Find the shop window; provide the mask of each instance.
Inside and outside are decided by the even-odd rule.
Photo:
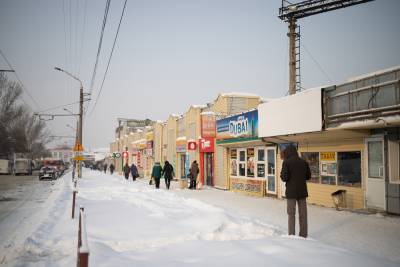
[[[389,139],[388,143],[388,147],[389,147],[388,151],[389,157],[389,177],[390,183],[400,183],[400,141],[390,141]]]
[[[350,152],[337,152],[338,162],[338,184],[348,186],[361,187],[361,151],[352,151]]]
[[[239,160],[242,162],[244,162],[246,158],[245,153],[245,151],[241,150],[243,151],[240,151],[239,155],[240,153],[239,157],[240,156]]]
[[[268,175],[275,175],[275,150],[271,149],[269,149],[267,153],[268,155]]]
[[[383,142],[381,141],[371,141],[369,142],[368,143],[368,174],[370,178],[383,178],[383,154],[382,150]]]
[[[263,149],[258,149],[257,152],[257,160],[260,161],[265,161],[265,150]]]
[[[254,148],[248,148],[247,151],[247,177],[254,177],[255,164],[254,155]]]
[[[320,183],[320,169],[319,156],[319,152],[303,152],[302,151],[301,156],[304,160],[308,162],[310,169],[311,173],[311,177],[309,181],[310,182],[316,183]]]
[[[233,176],[237,176],[237,151],[236,149],[232,149],[230,152],[230,153],[231,175]]]
[[[275,191],[275,176],[268,176],[268,191],[273,192]]]
[[[247,164],[243,163],[239,163],[239,176],[245,176],[246,167],[245,165]]]
[[[321,178],[321,183],[323,184],[336,185],[336,176],[334,176],[322,175]]]
[[[257,177],[262,178],[266,177],[265,176],[265,164],[263,163],[258,163],[257,166]]]
[[[238,150],[239,152],[239,169],[238,167],[239,176],[243,176],[242,177],[246,176],[246,150]]]

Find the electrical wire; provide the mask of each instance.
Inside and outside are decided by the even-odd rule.
[[[16,70],[11,64],[7,58],[4,54],[0,48],[0,53],[6,62],[10,69],[14,70],[14,72],[13,72],[20,84],[22,88],[25,92],[30,98],[37,108],[40,109],[40,105],[38,103],[33,97],[30,93],[26,88],[25,86],[18,75]]]
[[[42,113],[48,111],[61,108],[64,107],[66,107],[78,104],[81,102],[79,101],[75,101],[77,102],[68,103],[70,104],[65,104],[53,107],[38,111],[38,113]]]
[[[81,38],[81,42],[80,55],[78,71],[78,76],[80,76],[82,61],[82,57],[84,44],[85,36],[86,25],[87,7],[87,0],[85,0],[84,8],[83,23]]]
[[[104,30],[106,25],[108,14],[109,9],[111,0],[107,0],[104,14],[103,19],[102,27],[100,35],[100,39],[97,52],[96,59],[94,67],[90,84],[90,88],[89,93],[91,94],[93,90],[94,83],[97,70],[100,53],[101,52],[102,42],[104,34]]]
[[[112,48],[108,61],[105,73],[104,74],[101,86],[98,94],[97,95],[94,105],[90,113],[91,114],[92,114],[96,107],[97,103],[102,91],[104,83],[105,80],[108,72],[109,67],[112,57],[115,46],[119,32],[122,20],[125,12],[127,1],[128,0],[125,0],[123,9],[121,15],[117,30],[114,40]]]
[[[312,60],[317,66],[321,72],[322,73],[324,74],[327,79],[331,84],[333,83],[331,78],[330,77],[327,73],[318,62],[312,55],[309,51],[304,43],[304,42],[303,40],[302,45],[304,48],[304,49],[308,55],[309,55]]]

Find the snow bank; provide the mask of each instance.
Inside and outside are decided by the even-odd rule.
[[[127,181],[119,176],[86,171],[78,182],[78,194],[77,203],[85,207],[87,230],[90,252],[90,266],[244,266],[250,264],[254,266],[308,266],[312,265],[327,266],[398,266],[392,262],[326,245],[315,240],[288,236],[278,228],[261,220],[241,215],[234,211],[228,210],[188,197],[179,196],[175,190],[156,189],[148,184],[147,180]],[[63,191],[54,203],[53,208],[36,232],[28,238],[20,254],[13,262],[13,266],[73,266],[76,255],[76,240],[77,220],[69,219],[71,187],[65,186]],[[199,194],[199,191],[191,191],[190,194]]]

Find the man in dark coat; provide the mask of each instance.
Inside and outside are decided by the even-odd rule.
[[[306,238],[308,234],[307,211],[307,206],[306,199],[308,195],[306,180],[310,179],[311,175],[309,166],[307,162],[299,157],[296,147],[290,144],[283,152],[283,159],[284,159],[281,172],[281,177],[282,181],[286,182],[286,191],[288,220],[288,235],[295,235],[296,209],[296,201],[299,209],[299,218],[300,230],[299,235]]]
[[[190,170],[190,184],[189,189],[196,189],[196,185],[197,177],[199,172],[199,168],[196,160],[192,162]]]
[[[135,181],[137,177],[139,177],[138,169],[137,168],[135,164],[133,162],[130,168],[131,173],[133,181]]]
[[[174,175],[174,173],[173,166],[167,161],[165,161],[165,163],[164,167],[162,171],[162,175],[164,175],[164,176],[166,187],[168,190],[170,186],[170,181],[171,181]]]
[[[151,178],[155,180],[155,185],[157,189],[159,188],[161,176],[162,176],[162,168],[159,162],[156,162],[154,166],[153,167],[152,171]]]
[[[112,162],[109,167],[111,175],[113,174],[115,168]]]
[[[103,166],[104,173],[106,173],[107,169],[107,165],[106,162]]]
[[[123,168],[123,172],[126,180],[128,180],[130,172],[130,168],[127,162]]]

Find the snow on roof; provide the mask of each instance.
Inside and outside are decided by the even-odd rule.
[[[136,132],[138,133],[142,133],[144,131],[140,129],[137,129]]]
[[[396,66],[380,70],[373,72],[368,73],[353,77],[352,77],[347,80],[347,82],[351,82],[359,80],[366,78],[383,74],[387,72],[395,71],[396,70],[400,70],[400,65]]]
[[[215,115],[215,112],[211,111],[204,111],[199,114],[201,115]]]
[[[172,113],[174,114],[170,114],[170,116],[175,117],[179,117],[181,116],[176,114]]]
[[[161,123],[161,124],[165,122],[166,121],[160,120],[156,120],[156,123]]]
[[[218,94],[221,96],[234,97],[246,97],[259,98],[260,96],[256,94],[249,93],[237,92],[231,92],[229,93],[222,93]]]
[[[186,140],[186,136],[181,136],[177,138],[176,141]]]
[[[208,106],[206,105],[192,105],[189,107],[198,108],[205,108]]]

